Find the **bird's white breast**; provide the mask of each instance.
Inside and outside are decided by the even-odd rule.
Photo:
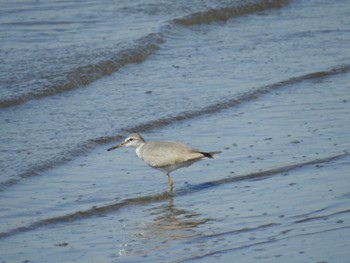
[[[143,160],[142,153],[141,152],[142,144],[140,147],[136,148],[136,154],[138,157],[139,158]]]

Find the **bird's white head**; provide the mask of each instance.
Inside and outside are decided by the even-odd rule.
[[[145,143],[145,142],[142,136],[136,133],[131,133],[133,134],[128,135],[126,139],[121,143],[108,149],[107,151],[109,151],[126,146],[133,147],[133,148],[137,148],[141,146],[141,145]]]

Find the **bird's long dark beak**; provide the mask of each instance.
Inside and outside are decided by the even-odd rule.
[[[120,148],[124,146],[125,146],[125,142],[124,142],[120,144],[119,144],[108,149],[106,150],[109,151],[113,150],[119,148]]]

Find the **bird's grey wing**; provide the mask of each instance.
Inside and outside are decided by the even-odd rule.
[[[154,167],[162,167],[171,165],[175,165],[187,162],[195,161],[203,158],[204,156],[196,150],[181,144],[170,142],[149,142],[147,146],[142,150],[143,158],[148,164]]]

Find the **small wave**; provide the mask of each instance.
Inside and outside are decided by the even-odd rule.
[[[85,154],[96,147],[96,145],[102,145],[114,141],[121,140],[124,136],[116,135],[114,136],[102,137],[87,141],[78,145],[74,149],[65,151],[58,155],[56,155],[60,157],[55,157],[46,161],[40,163],[33,167],[31,167],[24,172],[16,176],[16,177],[0,183],[0,192],[10,187],[19,183],[24,179],[37,176],[43,172],[53,168],[61,165],[72,160],[76,157]]]
[[[67,150],[50,159],[36,164],[35,166],[31,167],[22,173],[18,174],[16,177],[0,183],[0,192],[5,190],[10,187],[19,183],[24,179],[37,176],[43,172],[63,164],[72,160],[77,156],[80,156],[85,153],[95,148],[97,143],[93,140],[90,140],[86,142],[81,144],[70,150]],[[122,137],[115,136],[116,140]]]
[[[174,20],[175,24],[183,26],[189,26],[205,24],[209,24],[215,22],[219,22],[224,21],[224,22],[234,17],[238,17],[263,11],[273,9],[280,8],[284,6],[289,3],[289,0],[265,0],[263,1],[245,3],[241,5],[229,7],[226,7],[218,9],[211,9],[207,11],[194,13],[184,17],[180,18]]]
[[[220,101],[205,107],[197,110],[184,112],[174,116],[166,118],[162,118],[152,121],[144,123],[139,124],[135,126],[123,129],[124,131],[129,133],[136,132],[143,132],[158,128],[172,124],[176,122],[183,121],[206,115],[214,114],[223,110],[235,107],[243,103],[247,103],[254,100],[259,98],[274,91],[285,87],[303,82],[303,81],[320,79],[332,76],[334,75],[346,73],[350,71],[350,65],[342,65],[342,66],[331,68],[330,70],[315,72],[295,77],[272,84],[271,84],[257,88],[225,100]]]
[[[98,207],[94,207],[83,211],[79,211],[61,216],[44,219],[33,223],[27,226],[20,227],[9,231],[0,233],[0,239],[12,236],[21,233],[26,232],[47,226],[52,225],[90,218],[95,216],[99,216],[118,211],[120,209],[127,206],[143,205],[153,203],[155,203],[170,199],[177,196],[182,196],[195,193],[200,191],[207,190],[208,187],[194,187],[190,188],[185,188],[176,190],[172,193],[166,192],[154,195],[150,195],[126,199],[120,202]],[[293,170],[312,165],[328,163],[348,156],[350,154],[346,153],[319,159],[284,166],[269,170],[238,176],[230,177],[205,183],[211,187],[215,187],[220,185],[251,180],[257,180],[266,179],[272,176],[284,174]],[[341,212],[347,213],[349,210]]]
[[[40,91],[35,91],[27,93],[17,97],[0,100],[0,108],[6,108],[15,106],[26,102],[33,99],[38,99],[51,96],[79,88],[79,87],[88,85],[94,81],[119,70],[121,68],[127,65],[137,63],[141,63],[146,60],[149,56],[157,50],[164,41],[161,35],[153,33],[141,38],[137,40],[134,46],[120,51],[115,55],[106,60],[93,64],[79,67],[66,73],[66,81],[62,81],[58,84],[54,83],[50,86],[44,88]]]
[[[26,232],[43,227],[51,225],[79,220],[96,216],[100,216],[106,214],[110,212],[114,212],[126,206],[150,203],[155,202],[159,202],[170,198],[170,194],[166,192],[161,194],[127,199],[121,202],[103,206],[99,207],[94,207],[90,209],[83,211],[78,211],[74,213],[68,214],[61,216],[44,219],[33,223],[27,226],[19,227],[15,229],[5,232],[0,233],[0,239],[15,235],[21,233]]]
[[[350,213],[350,209],[346,209],[348,210],[339,211],[331,214],[315,216],[313,217],[307,217],[296,221],[293,223],[303,223],[316,220],[326,220],[330,217],[346,213]]]

